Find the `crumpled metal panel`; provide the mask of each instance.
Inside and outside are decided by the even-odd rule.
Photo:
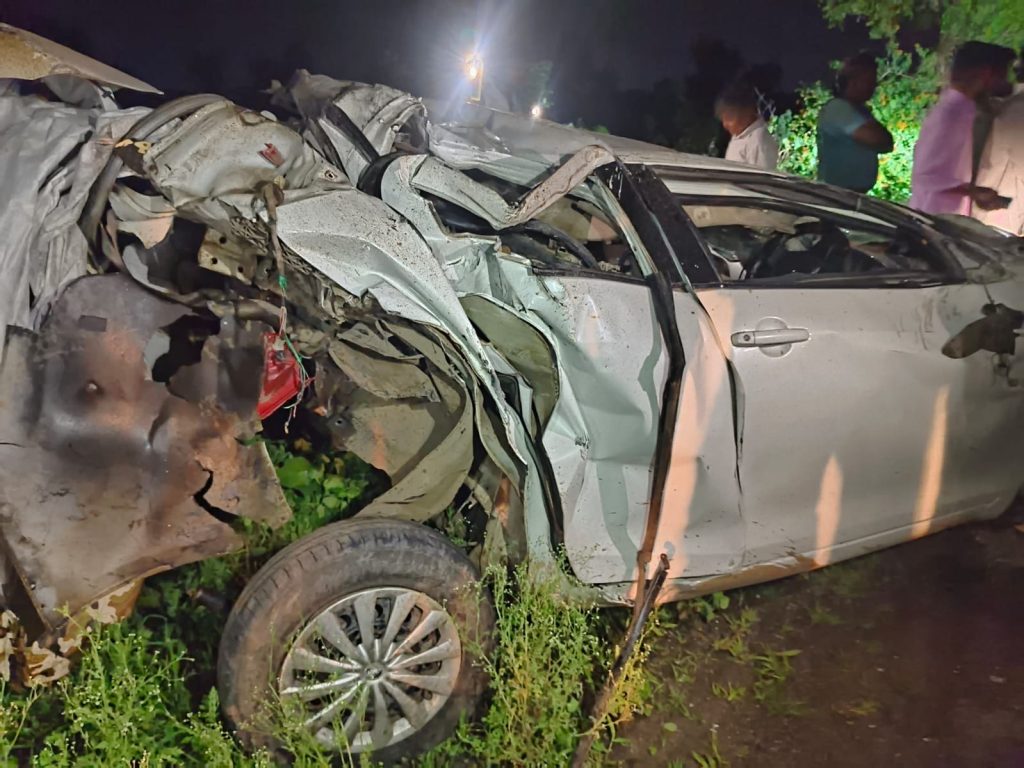
[[[327,141],[331,146],[321,148],[326,154],[333,149],[346,173],[353,181],[357,181],[369,162],[344,132],[338,129],[327,115],[327,106],[333,105],[342,111],[356,128],[362,132],[368,143],[378,155],[386,155],[393,150],[398,133],[409,124],[422,122],[425,117],[425,108],[421,100],[405,92],[383,85],[374,85],[336,80],[324,75],[311,75],[307,70],[298,70],[287,85],[274,91],[273,102],[294,110],[307,121],[316,121],[323,134],[319,136],[312,132],[307,138],[317,144]]]
[[[229,523],[235,514],[277,525],[291,515],[263,445],[241,442],[253,435],[262,357],[258,331],[229,325],[205,344],[201,362],[179,368],[167,384],[151,380],[150,347],[161,348],[160,333],[190,310],[156,297],[121,275],[80,278],[65,290],[38,335],[21,331],[9,337],[0,376],[0,529],[9,556],[40,617],[49,628],[60,624],[65,609],[73,614],[92,601],[140,577],[235,549],[243,542]]]
[[[0,345],[9,324],[29,328],[41,317],[64,284],[85,274],[87,266],[87,243],[76,223],[91,186],[111,153],[115,141],[148,110],[140,109],[109,112],[79,108],[17,95],[0,95],[0,229],[4,234],[0,246]]]
[[[685,155],[666,147],[603,133],[597,133],[474,104],[457,104],[453,110],[449,105],[433,100],[426,100],[431,119],[428,128],[430,150],[434,155],[456,167],[487,167],[493,171],[502,166],[520,164],[527,161],[549,167],[583,147],[596,144],[606,148],[625,164],[678,165],[684,156],[687,168],[715,170],[743,171],[743,167],[719,158],[702,155]],[[762,169],[747,169],[752,173],[765,174]]]
[[[150,93],[161,94],[160,90],[134,77],[73,50],[27,31],[5,24],[0,24],[0,77],[33,80],[55,75],[72,75],[106,85]]]
[[[413,185],[418,189],[454,203],[475,214],[484,218],[498,230],[506,229],[526,222],[538,216],[554,203],[575,189],[598,168],[613,161],[614,157],[603,147],[594,145],[581,148],[516,203],[508,203],[496,192],[435,158],[424,157],[413,178]]]
[[[427,520],[445,509],[465,482],[474,461],[474,401],[483,395],[470,383],[474,380],[456,366],[453,348],[439,337],[433,339],[411,328],[394,326],[393,331],[412,347],[423,352],[436,370],[445,374],[433,376],[447,412],[447,418],[437,418],[413,460],[395,472],[393,486],[359,513],[364,516],[391,517],[402,519]],[[395,419],[386,424],[374,419],[361,434],[387,433],[398,439],[408,439],[401,421]]]
[[[285,190],[300,190],[303,195],[312,195],[324,190],[349,187],[348,181],[342,172],[329,163],[311,147],[292,129],[261,114],[225,101],[208,105],[191,115],[166,136],[149,148],[143,157],[147,176],[176,208],[194,211],[207,223],[221,221],[235,209],[252,218],[257,214],[259,196],[253,194],[260,186],[282,178]]]
[[[411,225],[383,201],[349,189],[287,203],[278,208],[278,231],[283,243],[317,273],[319,308],[332,317],[365,316],[367,309],[342,305],[331,297],[332,284],[360,302],[369,303],[384,316],[390,315],[439,331],[432,343],[453,345],[445,355],[468,366],[459,376],[468,391],[476,433],[490,457],[518,487],[529,454],[523,425],[512,415],[489,359],[437,256]],[[542,520],[545,516],[535,477],[527,473],[525,498]],[[403,515],[415,514],[419,519],[441,497],[432,493],[422,495],[423,505],[405,504]],[[423,200],[410,186],[408,174],[401,174],[400,194],[407,200]],[[416,158],[399,158],[391,167],[408,168],[404,161]],[[390,168],[384,183],[397,181]],[[416,475],[426,483],[429,476],[421,472]],[[390,499],[378,499],[381,506]]]
[[[536,278],[522,267],[508,261],[504,268],[525,306],[522,316],[544,332],[556,352],[559,396],[542,441],[553,469],[563,505],[566,553],[576,575],[586,583],[606,583],[632,578],[651,486],[651,467],[654,461],[661,393],[667,371],[667,357],[646,285],[593,278],[567,276]]]
[[[476,460],[475,438],[482,414],[479,404],[484,396],[454,346],[441,335],[421,326],[418,330],[399,318],[372,317],[373,300],[340,305],[324,297],[322,276],[290,255],[290,300],[305,308],[319,307],[326,315],[321,337],[313,339],[305,351],[317,364],[315,411],[325,414],[325,424],[337,448],[348,450],[389,475],[392,485],[358,514],[423,521],[445,510],[466,480]],[[481,430],[481,440],[500,447],[497,437]],[[353,321],[357,316],[366,316],[368,321]]]

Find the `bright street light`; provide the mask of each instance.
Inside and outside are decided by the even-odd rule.
[[[530,114],[533,119],[540,119],[543,114],[543,107],[539,104],[535,104],[531,107]]]
[[[470,100],[480,102],[482,98],[484,71],[484,63],[482,58],[478,52],[474,51],[466,55],[464,62],[464,73],[468,80],[476,85],[475,96]]]

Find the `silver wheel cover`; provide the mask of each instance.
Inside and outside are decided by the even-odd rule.
[[[462,650],[457,629],[451,616],[431,597],[411,589],[383,587],[365,590],[340,599],[306,624],[299,632],[283,663],[277,687],[282,699],[300,701],[306,725],[326,750],[378,751],[402,741],[422,729],[446,703],[454,689],[462,666]]]

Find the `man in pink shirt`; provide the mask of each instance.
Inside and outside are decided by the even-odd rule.
[[[994,190],[973,184],[973,128],[977,112],[976,101],[983,97],[1004,95],[1009,91],[1008,70],[1016,55],[1011,49],[980,42],[969,42],[962,45],[955,53],[950,72],[950,83],[942,92],[938,101],[924,120],[914,154],[910,206],[926,213],[937,214],[951,213],[969,215],[972,204],[984,210],[991,210],[1005,205]]]

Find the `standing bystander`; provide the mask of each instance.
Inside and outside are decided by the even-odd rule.
[[[893,139],[889,131],[876,120],[867,104],[877,88],[877,61],[869,53],[860,53],[844,62],[837,76],[836,96],[823,107],[819,115],[817,131],[818,157],[818,178],[827,183],[864,193],[874,187],[878,174],[878,155],[893,151]]]
[[[778,143],[769,131],[759,112],[756,91],[750,86],[741,82],[729,86],[718,98],[715,105],[715,114],[731,137],[725,155],[725,159],[759,167],[768,170],[776,170],[778,162]]]
[[[1009,90],[1008,69],[1014,58],[1013,50],[996,45],[972,41],[962,44],[954,54],[948,86],[944,88],[937,103],[925,118],[914,153],[910,206],[927,213],[939,214],[948,213],[970,214],[972,205],[984,210],[991,210],[1003,206],[995,190],[973,183],[973,129],[977,112],[976,101],[981,97],[1004,95]]]
[[[1007,208],[989,211],[981,210],[974,211],[975,217],[986,223],[1000,228],[1019,236],[1024,236],[1024,48],[1015,68],[1017,84],[1012,95],[998,104],[991,131],[983,152],[977,176],[976,183],[993,189],[1009,203]]]

